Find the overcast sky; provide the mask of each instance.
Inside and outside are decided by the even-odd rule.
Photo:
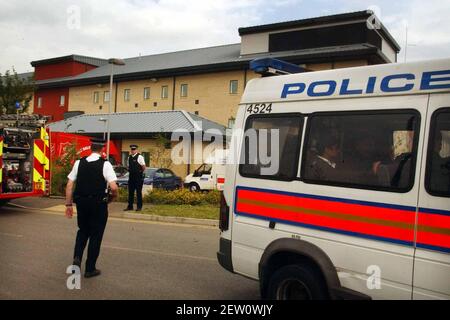
[[[383,23],[402,47],[402,51],[399,56],[399,61],[404,61],[406,25],[408,28],[408,40],[407,61],[425,59],[450,57],[450,0],[382,0],[378,1],[354,0],[203,0],[71,0],[0,0],[0,74],[13,67],[19,72],[33,71],[30,61],[72,54],[90,55],[103,58],[116,57],[128,57],[241,42],[237,28],[368,9],[374,9]]]

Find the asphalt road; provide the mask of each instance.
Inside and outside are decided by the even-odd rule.
[[[219,232],[216,228],[110,219],[105,234],[100,257],[96,266],[103,271],[100,277],[81,280],[81,290],[68,290],[66,284],[67,278],[66,269],[71,264],[76,228],[76,218],[69,220],[58,214],[3,207],[0,211],[0,299],[171,299],[181,300],[200,299],[210,300],[221,299],[228,300],[259,299],[258,283],[228,272],[222,269],[216,260]]]

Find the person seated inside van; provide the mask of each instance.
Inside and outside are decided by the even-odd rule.
[[[376,185],[375,176],[372,170],[372,166],[375,161],[378,160],[377,147],[377,140],[369,130],[365,131],[350,131],[346,133],[346,139],[344,155],[343,173],[345,177],[344,181],[351,184],[371,186]]]
[[[391,160],[387,160],[377,161],[373,163],[372,170],[377,179],[377,186],[388,187],[403,189],[407,188],[410,181],[410,176],[412,157],[412,145],[414,132],[409,130],[408,135],[408,151],[404,152],[400,154],[394,158],[394,146],[389,146],[391,153]]]
[[[338,175],[338,167],[337,163],[339,156],[340,152],[339,143],[338,139],[333,136],[327,135],[320,138],[317,142],[317,153],[311,161],[308,161],[308,169],[306,172],[307,179],[322,181],[337,181]]]

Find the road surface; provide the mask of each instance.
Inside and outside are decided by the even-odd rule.
[[[66,284],[67,278],[66,269],[71,264],[76,230],[76,218],[70,220],[58,214],[43,211],[39,212],[16,208],[2,207],[0,211],[0,299],[178,299],[215,299],[259,299],[258,283],[228,272],[221,268],[216,259],[216,253],[218,246],[219,232],[216,228],[110,219],[108,223],[103,242],[102,251],[96,267],[103,271],[100,277],[89,279],[81,278],[81,290],[68,290]]]

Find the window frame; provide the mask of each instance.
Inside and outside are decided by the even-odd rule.
[[[185,83],[180,85],[180,97],[183,98],[187,98],[188,96],[188,84]],[[183,89],[183,88],[185,88],[184,92]]]
[[[303,140],[302,155],[299,180],[306,184],[326,186],[375,191],[401,193],[407,193],[412,190],[416,181],[416,170],[418,154],[418,148],[420,137],[421,119],[421,115],[418,110],[410,108],[403,109],[385,109],[379,110],[345,111],[335,111],[313,112],[308,115],[305,136]],[[306,166],[311,129],[311,120],[316,116],[330,116],[353,115],[363,115],[367,116],[380,115],[388,115],[399,114],[401,115],[408,114],[414,115],[417,119],[417,129],[414,133],[414,139],[411,153],[415,155],[412,159],[411,165],[410,180],[408,186],[402,189],[398,188],[364,185],[359,184],[324,181],[304,178]]]
[[[66,98],[65,95],[60,95],[60,104],[59,102],[60,107],[64,107],[66,102]]]
[[[234,117],[230,117],[228,120],[227,126],[229,129],[233,129],[235,127],[236,123],[236,119]],[[233,125],[231,127],[230,125],[231,121]]]
[[[43,99],[42,97],[38,97],[37,106],[37,108],[41,109],[43,105]]]
[[[104,91],[103,100],[104,103],[109,103],[111,98],[111,96],[110,91]],[[106,96],[108,96],[108,100],[106,100]]]
[[[130,102],[131,100],[131,89],[124,89],[124,102]]]
[[[146,101],[144,100],[149,100],[150,98],[150,96],[151,92],[150,87],[144,87],[143,94],[143,100]],[[148,93],[148,95],[145,94]]]
[[[431,160],[433,152],[434,143],[434,139],[436,134],[436,129],[435,131],[437,121],[437,117],[442,113],[450,113],[450,107],[440,107],[434,111],[431,117],[430,123],[429,136],[427,143],[428,143],[427,155],[426,159],[425,178],[424,183],[426,192],[432,196],[446,198],[450,198],[450,194],[445,194],[441,192],[432,191],[430,188],[431,170]]]
[[[229,94],[236,95],[238,94],[239,90],[239,80],[230,80],[229,85]],[[233,89],[232,83],[235,82],[236,84],[236,92],[233,92],[232,87]]]
[[[93,102],[94,104],[98,104],[99,102],[99,92],[97,91],[95,91],[93,95]]]
[[[305,121],[305,114],[298,112],[290,112],[286,113],[262,114],[253,114],[247,117],[245,124],[244,134],[243,139],[245,138],[245,133],[250,128],[250,124],[251,120],[255,119],[274,118],[286,118],[290,119],[294,117],[299,119],[299,138],[297,142],[295,158],[295,168],[294,176],[290,178],[282,178],[278,176],[266,176],[260,175],[246,174],[242,172],[242,168],[244,164],[239,164],[238,171],[240,176],[244,178],[248,178],[262,180],[282,181],[289,182],[298,180],[298,170],[300,162],[300,157],[302,142],[304,141],[303,136]],[[242,152],[245,145],[245,141],[242,141],[240,153],[240,157],[242,157]]]
[[[169,87],[168,85],[164,85],[162,86],[161,87],[161,99],[168,99],[169,95]],[[165,92],[167,95],[166,97],[164,94]]]

